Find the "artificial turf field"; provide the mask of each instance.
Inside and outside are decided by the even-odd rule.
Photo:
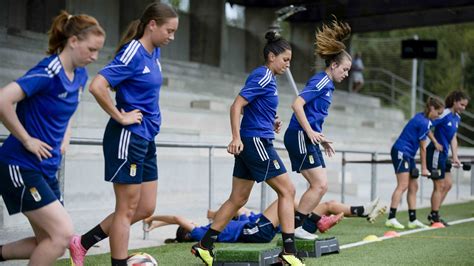
[[[351,248],[344,249],[338,254],[329,255],[318,258],[305,258],[305,265],[437,265],[474,265],[474,222],[467,222],[444,228],[419,232]],[[366,235],[376,235],[380,237],[389,229],[384,226],[386,216],[380,216],[374,224],[369,224],[365,219],[357,218],[346,218],[327,233],[321,234],[320,238],[336,236],[341,246],[347,244],[361,241]],[[139,250],[151,254],[156,258],[160,265],[202,265],[201,261],[190,254],[190,248],[193,243],[179,243],[147,248]],[[443,206],[442,213],[443,218],[449,221],[454,221],[474,217],[474,201],[465,203]],[[272,242],[267,244],[216,244],[216,249],[223,248],[245,248],[254,247],[259,248],[263,246],[269,247],[275,247],[279,234]],[[110,254],[86,256],[85,265],[110,265]],[[421,209],[417,211],[418,219],[425,222],[430,209]],[[408,219],[406,211],[397,213],[397,218],[401,223],[406,225]],[[69,265],[69,260],[62,260],[55,265]],[[138,250],[130,250],[131,253]]]

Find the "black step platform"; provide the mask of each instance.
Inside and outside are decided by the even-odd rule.
[[[246,247],[236,247],[222,248],[215,251],[215,257],[213,265],[220,266],[256,266],[277,265],[281,265],[277,255],[281,252],[281,248],[277,247],[270,247],[272,248],[264,247],[259,247],[253,244]]]

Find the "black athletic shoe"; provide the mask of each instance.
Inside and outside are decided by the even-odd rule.
[[[429,214],[427,218],[431,225],[434,223],[438,222],[442,223],[445,227],[449,226],[448,222],[447,222],[441,218],[438,217],[438,221],[437,221],[434,219],[433,218],[431,214]]]
[[[214,255],[212,251],[212,249],[206,249],[202,247],[201,247],[199,243],[196,244],[191,247],[191,253],[202,260],[205,264],[210,266],[213,265]]]

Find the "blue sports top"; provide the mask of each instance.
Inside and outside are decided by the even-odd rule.
[[[0,148],[0,161],[6,164],[18,165],[23,168],[41,172],[46,176],[50,178],[56,178],[55,175],[61,161],[60,148],[66,130],[70,119],[77,108],[80,98],[80,94],[85,86],[88,78],[85,68],[76,68],[73,81],[69,80],[64,71],[58,55],[52,55],[42,60],[34,67],[16,81],[26,95],[24,99],[17,103],[16,113],[21,123],[29,135],[46,143],[53,148],[51,158],[44,159],[40,162],[34,154],[25,149],[21,142],[11,134]]]
[[[434,134],[436,139],[443,147],[443,153],[448,154],[449,152],[449,147],[452,140],[457,131],[461,118],[459,114],[453,112],[448,108],[446,108],[441,116],[437,119],[433,121],[433,126],[435,127]]]
[[[264,66],[260,66],[252,71],[245,83],[239,94],[249,102],[244,108],[240,131],[241,137],[259,137],[271,139],[274,139],[274,126],[275,118],[279,101],[277,87],[276,79],[271,70]]]
[[[399,137],[393,145],[397,150],[402,152],[410,158],[414,158],[419,147],[419,142],[426,139],[429,131],[432,125],[432,123],[422,112],[418,113],[406,124]]]
[[[137,109],[141,111],[143,115],[143,121],[139,124],[133,124],[125,127],[130,131],[140,136],[149,141],[153,141],[160,129],[161,121],[161,115],[159,105],[159,95],[162,82],[161,65],[159,61],[160,57],[160,49],[156,47],[151,55],[147,51],[138,40],[133,40],[122,47],[113,60],[99,72],[109,83],[112,87],[116,89],[116,101],[118,110],[123,109],[127,112]]]
[[[324,120],[328,115],[328,111],[332,101],[332,98],[335,87],[333,81],[329,77],[326,72],[323,71],[313,76],[307,83],[305,87],[299,95],[301,97],[305,100],[304,110],[307,119],[313,130],[320,133],[322,132],[322,127]],[[303,130],[303,129],[293,112],[288,128],[296,130]]]
[[[242,233],[244,226],[249,223],[254,222],[262,215],[261,213],[257,214],[252,213],[250,216],[243,214],[238,217],[238,220],[231,220],[222,231],[218,236],[217,242],[222,242],[233,243],[237,242],[239,238]],[[199,241],[201,240],[210,227],[211,224],[205,226],[195,227],[191,232],[191,236],[194,240]]]

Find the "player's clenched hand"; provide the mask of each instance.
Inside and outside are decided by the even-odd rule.
[[[441,151],[439,152],[443,151],[443,146],[441,144],[437,143],[433,144],[435,145],[435,148],[437,151]]]
[[[230,143],[227,148],[227,150],[230,154],[237,155],[242,151],[244,146],[240,138],[236,139],[233,139]]]
[[[122,108],[121,110],[120,109],[121,113],[122,116],[119,122],[121,125],[125,126],[133,124],[141,124],[141,123],[143,119],[143,115],[140,110],[136,109],[129,112],[125,112]]]
[[[31,137],[23,143],[24,147],[38,158],[38,160],[42,161],[44,159],[51,158],[52,156],[51,152],[53,149],[51,146],[44,142],[36,138]]]
[[[274,125],[274,129],[275,133],[279,134],[281,130],[282,126],[282,122],[278,115],[276,115],[275,118]]]
[[[422,168],[422,172],[421,175],[424,176],[429,177],[431,175],[430,171],[426,168]]]

